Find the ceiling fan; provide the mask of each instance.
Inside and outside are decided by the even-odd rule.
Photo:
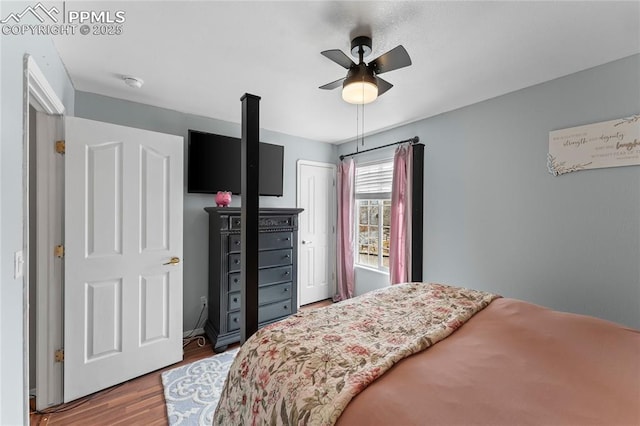
[[[394,86],[377,75],[408,66],[412,64],[411,60],[406,50],[402,45],[398,46],[366,64],[363,59],[371,53],[372,38],[365,36],[358,36],[351,41],[351,54],[359,60],[358,64],[354,63],[345,53],[338,49],[322,51],[321,54],[348,70],[346,77],[337,80],[319,87],[321,89],[331,90],[343,85],[342,96],[346,102],[354,104],[365,104],[371,102]]]

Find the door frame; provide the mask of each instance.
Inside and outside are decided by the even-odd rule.
[[[333,172],[333,195],[329,202],[329,207],[331,211],[330,216],[332,219],[332,232],[329,238],[328,245],[333,248],[330,254],[331,264],[330,271],[331,273],[332,291],[335,295],[336,289],[336,261],[335,257],[336,251],[336,236],[337,214],[337,204],[336,181],[337,165],[333,163],[329,163],[307,160],[299,159],[296,163],[296,207],[301,208],[301,166],[311,166],[331,168]],[[298,310],[300,307],[300,287],[301,283],[300,276],[300,268],[297,266],[298,300],[296,301]],[[297,243],[300,247],[302,235],[299,231]]]
[[[23,84],[23,143],[22,188],[23,204],[22,208],[23,226],[23,323],[23,391],[24,419],[29,419],[29,299],[29,267],[30,263],[29,254],[29,217],[30,213],[29,196],[29,172],[32,166],[29,161],[29,105],[33,106],[35,110],[51,115],[62,115],[66,112],[64,106],[31,55],[25,54],[23,58],[24,79]],[[40,314],[36,326],[38,339],[36,345],[36,360],[37,376],[36,381],[37,401],[50,401],[58,396],[52,394],[43,383],[55,383],[55,373],[51,367],[52,352],[47,351],[47,344],[50,331],[56,328],[63,329],[59,320],[62,307],[51,304],[51,298],[47,291],[46,280],[37,280],[37,296],[36,309]],[[36,213],[38,236],[39,253],[46,253],[50,255],[54,242],[49,240],[51,234],[49,226],[54,223],[62,223],[53,221],[47,211],[56,194],[51,194],[40,187],[37,194],[37,204],[41,206]],[[54,279],[48,266],[52,256],[44,256],[38,255],[36,268],[38,276]],[[48,165],[54,164],[54,149],[41,149],[47,147],[38,147],[37,152],[43,151],[49,158]],[[52,168],[40,173],[45,179],[54,178]],[[43,241],[47,244],[39,244]],[[58,315],[52,315],[57,311]]]

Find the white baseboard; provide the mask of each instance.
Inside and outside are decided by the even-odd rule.
[[[198,328],[194,330],[187,330],[183,332],[183,338],[185,338],[191,335],[192,337],[195,336],[204,335],[205,333],[204,328]]]

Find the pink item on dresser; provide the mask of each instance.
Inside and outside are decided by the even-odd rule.
[[[225,191],[218,191],[216,195],[215,200],[217,207],[226,207],[230,204],[231,200],[231,192]]]

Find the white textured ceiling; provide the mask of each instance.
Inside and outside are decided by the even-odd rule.
[[[373,39],[372,59],[401,43],[411,56],[413,66],[383,74],[394,87],[365,109],[365,133],[371,133],[457,108],[640,52],[640,1],[617,2],[480,2],[388,2],[301,2],[236,2],[202,1],[84,2],[66,1],[66,9],[126,11],[123,34],[111,36],[80,35],[55,37],[55,43],[76,89],[233,122],[240,122],[240,98],[245,92],[261,96],[261,128],[312,139],[336,143],[356,137],[356,107],[342,101],[339,89],[324,91],[317,87],[347,75],[344,69],[320,55],[320,51],[338,48],[349,54],[351,37],[370,34]],[[136,91],[122,83],[121,75],[140,76],[146,83]]]

